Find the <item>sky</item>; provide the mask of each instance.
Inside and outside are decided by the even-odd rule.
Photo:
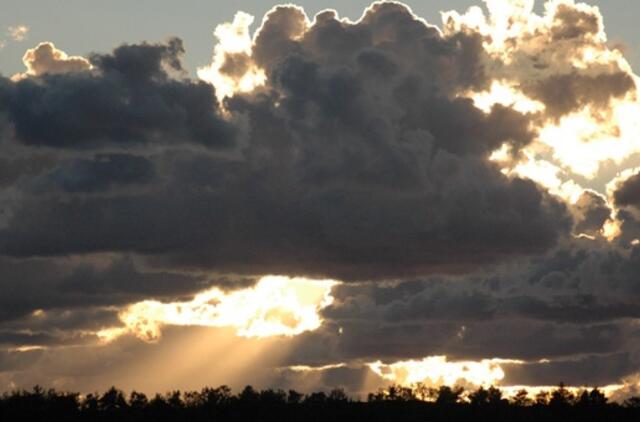
[[[0,75],[0,391],[37,385],[84,392],[116,387],[150,393],[222,385],[313,391],[340,387],[359,397],[391,383],[500,387],[511,393],[524,386],[534,392],[563,382],[574,388],[601,386],[615,400],[640,393],[640,131],[636,31],[631,18],[640,6],[630,1],[582,3],[571,0],[487,0],[483,2],[300,2],[300,7],[262,2],[163,2],[13,1],[3,6]]]
[[[0,18],[0,29],[7,40],[12,39],[6,32],[9,28],[24,25],[29,28],[29,35],[20,43],[8,42],[4,49],[0,51],[0,73],[7,75],[20,71],[22,67],[21,59],[26,48],[42,41],[52,41],[71,54],[83,54],[107,51],[123,43],[134,43],[142,40],[161,41],[170,36],[178,36],[184,40],[187,51],[184,58],[185,67],[191,71],[210,62],[213,39],[212,32],[216,25],[231,20],[237,11],[243,11],[257,17],[253,26],[254,30],[266,12],[277,3],[264,0],[246,0],[230,1],[196,0],[173,1],[161,0],[141,0],[133,2],[125,0],[114,0],[107,2],[92,0],[5,0]],[[601,8],[610,41],[626,45],[627,56],[635,66],[640,66],[640,33],[635,18],[640,12],[640,4],[634,0],[594,0],[589,3]],[[481,4],[481,0],[412,0],[404,2],[417,14],[433,24],[440,24],[440,11],[453,10],[463,11],[471,6]],[[357,20],[370,2],[366,0],[306,0],[293,3],[303,6],[310,17],[322,10],[330,8],[337,10],[341,16]],[[540,12],[543,6],[543,0],[536,0],[536,10]]]

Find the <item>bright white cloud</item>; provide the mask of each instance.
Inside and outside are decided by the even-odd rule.
[[[380,361],[369,364],[370,369],[385,379],[401,385],[411,385],[421,383],[430,386],[448,385],[485,386],[497,385],[506,376],[500,364],[509,363],[521,363],[517,361],[510,361],[497,359],[477,361],[462,361],[454,362],[448,361],[447,356],[434,356],[418,360],[402,361],[390,364],[384,364]]]
[[[218,42],[214,49],[213,61],[210,65],[199,68],[197,72],[199,78],[214,85],[219,101],[238,92],[248,92],[263,84],[266,78],[263,70],[258,68],[251,59],[253,45],[249,29],[254,20],[253,16],[243,12],[237,12],[232,23],[224,23],[216,27],[214,35]]]
[[[34,48],[28,49],[23,57],[23,62],[27,69],[24,73],[15,74],[12,78],[14,81],[33,76],[40,76],[46,74],[60,74],[83,71],[91,69],[91,65],[89,61],[83,57],[79,56],[69,56],[63,51],[59,49],[51,42],[44,42],[39,44]]]
[[[292,336],[319,328],[322,323],[319,311],[332,303],[331,289],[338,283],[331,280],[315,280],[274,276],[265,276],[252,288],[227,292],[214,288],[197,294],[191,301],[167,303],[155,301],[145,301],[131,305],[120,313],[120,318],[125,326],[108,328],[99,332],[97,336],[106,341],[110,341],[124,334],[131,333],[146,341],[157,341],[161,336],[161,330],[164,325],[184,326],[229,327],[235,328],[239,337],[260,338],[275,336]]]

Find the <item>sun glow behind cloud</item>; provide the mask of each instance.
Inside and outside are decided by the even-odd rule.
[[[453,11],[443,13],[443,32],[470,31],[484,36],[483,46],[488,55],[493,79],[489,89],[461,94],[472,99],[477,107],[488,113],[494,105],[500,104],[530,116],[530,128],[535,134],[533,141],[515,154],[505,146],[495,151],[491,158],[507,176],[530,178],[573,205],[587,188],[606,197],[608,205],[616,212],[609,192],[602,190],[612,171],[622,174],[630,164],[638,164],[631,158],[640,153],[640,99],[637,91],[640,79],[634,73],[622,51],[608,43],[601,13],[597,7],[571,0],[551,0],[544,3],[544,14],[538,15],[533,10],[534,0],[485,0],[487,12],[476,5],[463,14]],[[614,79],[624,74],[631,83],[624,94],[591,103],[583,97],[586,91],[596,91],[601,88],[595,84],[589,88],[579,87],[581,77],[586,81],[610,77]],[[564,95],[550,84],[549,92],[540,94],[539,88],[558,76],[578,85],[566,91],[577,96],[578,106],[560,113],[545,105],[544,97],[554,102]],[[611,241],[620,236],[620,221],[608,220],[601,231],[603,237]]]
[[[505,385],[504,381],[506,374],[501,365],[523,365],[525,361],[500,359],[488,359],[477,361],[449,361],[446,356],[433,356],[418,360],[401,361],[389,364],[385,364],[379,361],[368,364],[369,368],[377,375],[392,383],[407,387],[414,387],[420,384],[427,387],[452,386],[461,386],[469,389],[473,389],[481,387],[486,388],[493,386],[499,387],[506,397],[512,397],[523,389],[527,390],[529,399],[533,399],[537,394],[554,390],[558,386]],[[619,395],[624,398],[626,390],[637,388],[636,385],[640,386],[635,379],[628,379],[622,384],[613,384],[598,387],[608,397],[615,398]],[[575,385],[566,387],[568,391],[575,395],[594,386]]]
[[[254,17],[244,12],[237,12],[232,23],[219,24],[213,33],[218,42],[214,49],[213,62],[209,65],[197,69],[198,78],[210,83],[215,87],[218,100],[222,100],[239,92],[248,92],[265,83],[266,77],[264,71],[256,66],[251,59],[252,49],[252,41],[249,30],[250,25],[254,22]]]
[[[331,289],[338,283],[332,280],[313,280],[302,278],[292,278],[277,276],[266,276],[261,278],[257,284],[251,288],[228,292],[215,288],[197,294],[191,301],[167,303],[155,301],[145,301],[134,304],[122,311],[119,316],[125,327],[109,327],[96,334],[104,341],[111,341],[125,334],[130,333],[145,341],[151,342],[159,340],[163,325],[215,327],[234,327],[238,336],[252,338],[263,338],[275,336],[292,336],[319,328],[322,323],[319,311],[332,303]]]
[[[516,361],[508,361],[496,359],[477,361],[466,361],[452,362],[448,361],[446,356],[434,356],[418,360],[402,361],[390,364],[385,364],[379,361],[368,364],[371,370],[386,380],[402,385],[412,385],[418,383],[422,383],[428,386],[451,385],[459,385],[486,386],[497,385],[506,376],[500,365],[502,363],[520,363]]]

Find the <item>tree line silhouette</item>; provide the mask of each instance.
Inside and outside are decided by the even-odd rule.
[[[287,391],[270,389],[258,391],[249,385],[236,395],[226,386],[185,392],[175,391],[149,398],[145,394],[134,391],[127,397],[124,392],[113,387],[102,394],[95,393],[84,396],[77,393],[61,392],[36,386],[31,391],[21,390],[4,393],[0,398],[0,421],[190,421],[233,421],[243,422],[266,421],[449,421],[559,421],[640,421],[640,397],[629,398],[622,404],[610,402],[599,389],[585,390],[575,395],[562,384],[554,390],[541,392],[531,397],[525,389],[507,399],[499,388],[491,387],[468,392],[464,388],[443,386],[437,389],[418,384],[412,387],[394,385],[370,394],[365,401],[351,399],[342,389],[304,394],[291,390]]]

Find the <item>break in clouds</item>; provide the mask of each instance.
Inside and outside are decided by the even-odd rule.
[[[541,17],[532,12],[533,0],[488,0],[464,13],[446,12],[437,27],[421,19],[400,2],[373,3],[355,23],[327,10],[312,18],[296,6],[275,6],[252,34],[252,17],[239,12],[233,22],[219,27],[212,63],[197,70],[182,67],[185,46],[179,38],[119,46],[112,51],[69,57],[61,46],[45,41],[24,53],[25,72],[0,78],[0,387],[47,383],[65,388],[90,389],[113,384],[137,388],[132,373],[143,375],[156,368],[139,356],[158,359],[183,346],[192,360],[198,351],[215,349],[204,340],[233,344],[241,357],[235,371],[212,372],[189,378],[183,374],[138,387],[153,389],[246,381],[271,386],[344,387],[355,393],[407,378],[394,377],[394,365],[442,356],[491,368],[489,382],[505,385],[619,385],[622,392],[632,392],[638,380],[640,312],[640,176],[637,80],[620,48],[608,43],[599,9],[571,0],[549,0]],[[338,280],[310,296],[294,285],[274,291],[258,280],[271,275]],[[228,349],[221,348],[213,364],[199,357],[201,365],[228,366]],[[247,303],[267,303],[236,319],[233,313]],[[464,370],[456,381],[481,384]],[[443,375],[425,379],[433,384],[449,379]]]

